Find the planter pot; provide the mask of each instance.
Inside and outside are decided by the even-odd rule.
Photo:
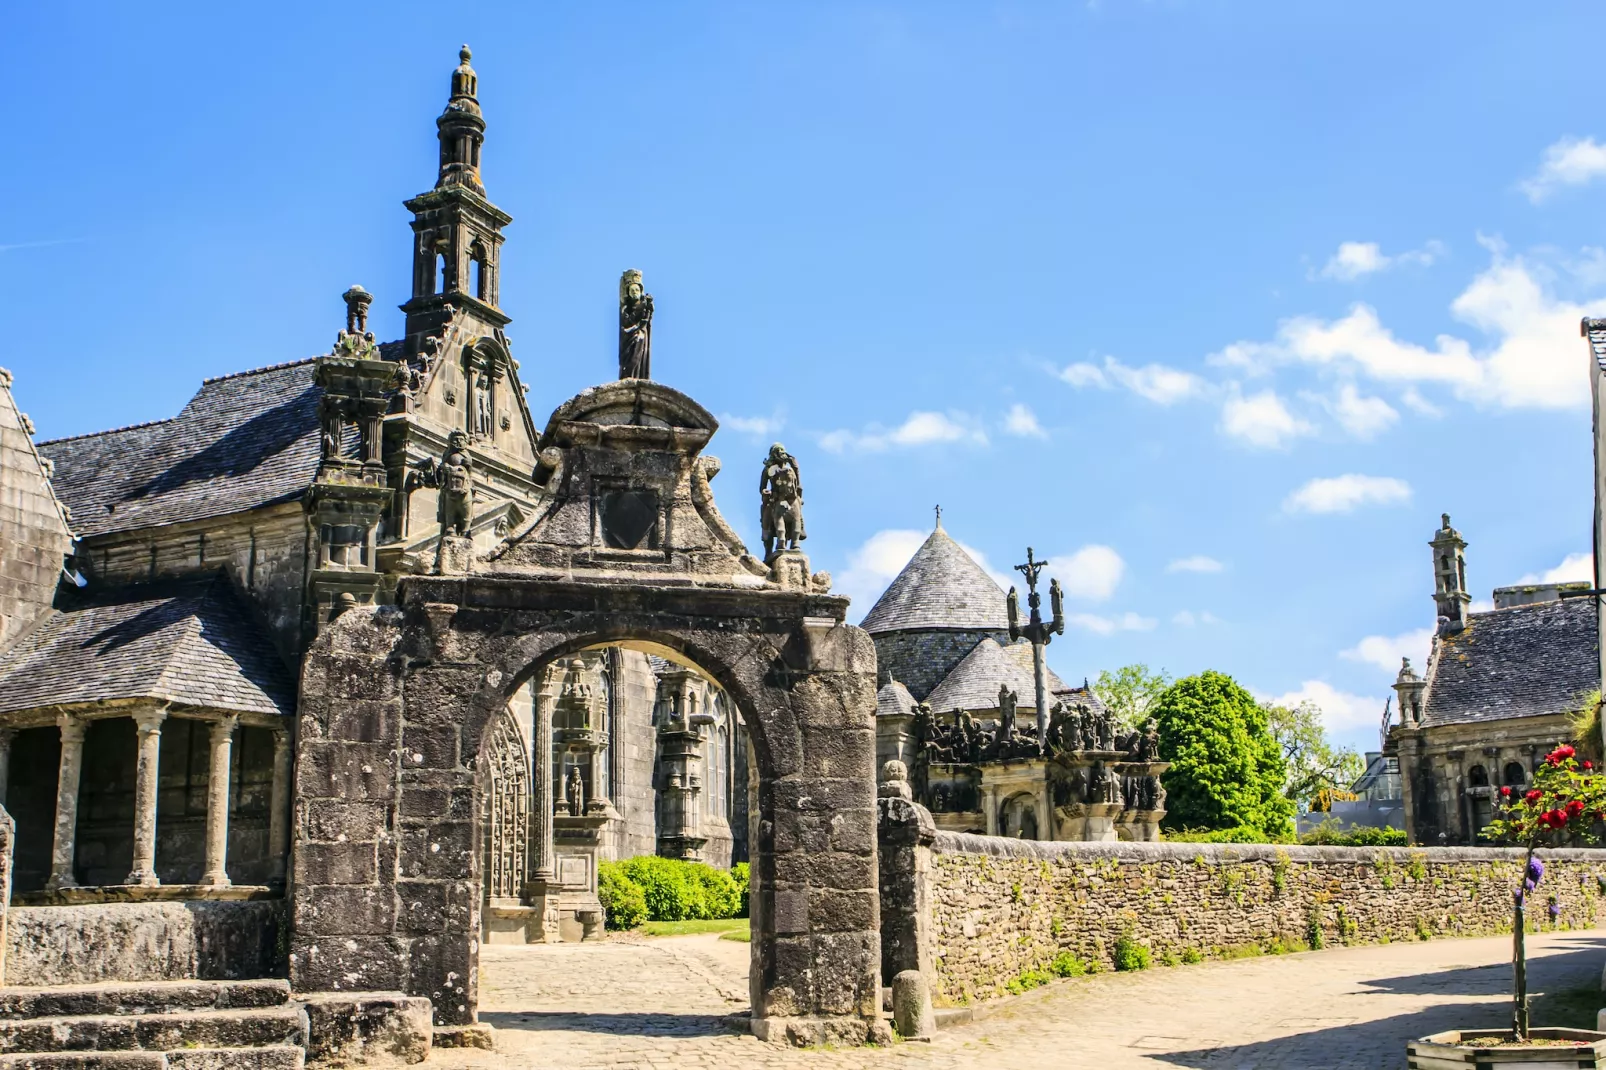
[[[1496,1029],[1451,1031],[1431,1035],[1409,1043],[1407,1047],[1408,1065],[1412,1070],[1463,1070],[1496,1067],[1520,1067],[1524,1070],[1573,1070],[1580,1068],[1606,1067],[1606,1032],[1557,1028],[1532,1028],[1529,1035],[1534,1040],[1570,1042],[1527,1045],[1520,1047],[1480,1047],[1467,1043],[1478,1039],[1509,1036],[1509,1031]]]

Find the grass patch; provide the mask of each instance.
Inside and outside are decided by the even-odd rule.
[[[646,936],[672,936],[711,933],[733,934],[738,932],[743,935],[729,937],[738,940],[750,940],[749,919],[744,918],[726,919],[697,919],[677,921],[645,921],[638,931]]]
[[[740,942],[751,942],[751,932],[749,928],[742,928],[721,933],[719,939]]]

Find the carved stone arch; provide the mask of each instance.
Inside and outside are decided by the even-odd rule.
[[[500,714],[492,719],[488,729],[488,739],[480,751],[478,762],[481,771],[484,853],[484,885],[489,900],[518,900],[529,878],[530,812],[533,795],[529,746],[510,708],[504,707]]]

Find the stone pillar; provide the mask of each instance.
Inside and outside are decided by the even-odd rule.
[[[0,728],[0,805],[4,805],[7,800],[11,748],[16,733],[16,729],[6,728]]]
[[[268,848],[272,864],[269,878],[280,883],[285,880],[288,857],[289,823],[288,815],[292,759],[289,728],[275,728],[274,735],[273,775],[270,804]]]
[[[232,736],[237,723],[237,716],[227,716],[209,725],[210,745],[210,764],[206,829],[206,860],[202,884],[213,887],[226,887],[232,884],[226,873],[226,864],[232,745]]]
[[[1051,797],[1053,785],[1048,781],[1046,767],[1043,772],[1044,779],[1038,786],[1034,799],[1038,830],[1037,840],[1050,841],[1056,839],[1053,821]]]
[[[983,788],[982,799],[982,804],[984,808],[985,831],[987,835],[1000,835],[999,820],[999,808],[998,789],[995,785]]]
[[[165,708],[138,712],[133,715],[137,730],[137,754],[132,868],[125,882],[131,885],[155,886],[160,883],[155,868],[160,743],[162,726],[167,716]]]
[[[75,715],[64,713],[57,717],[61,740],[51,873],[46,883],[48,891],[78,886],[73,874],[78,796],[86,724]]]
[[[542,672],[535,698],[535,713],[533,734],[535,795],[532,817],[533,822],[530,871],[532,880],[540,882],[554,881],[556,874],[553,839],[553,814],[557,801],[553,792],[554,773],[552,755],[553,715],[557,694],[554,675],[550,667]]]

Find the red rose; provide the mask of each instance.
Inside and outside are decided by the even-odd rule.
[[[1511,786],[1502,786],[1499,793],[1504,797],[1510,797],[1511,793]]]
[[[1568,802],[1565,808],[1567,814],[1569,818],[1576,818],[1582,815],[1585,809],[1584,803],[1579,800],[1575,799]]]
[[[1524,797],[1525,801],[1530,804],[1537,804],[1542,797],[1543,793],[1538,788],[1527,792]]]
[[[1565,760],[1573,757],[1576,752],[1572,746],[1568,745],[1562,745],[1549,754],[1546,759],[1549,764],[1556,765]]]
[[[1587,760],[1582,762],[1582,768],[1586,771],[1592,770],[1593,766],[1591,761]]]

